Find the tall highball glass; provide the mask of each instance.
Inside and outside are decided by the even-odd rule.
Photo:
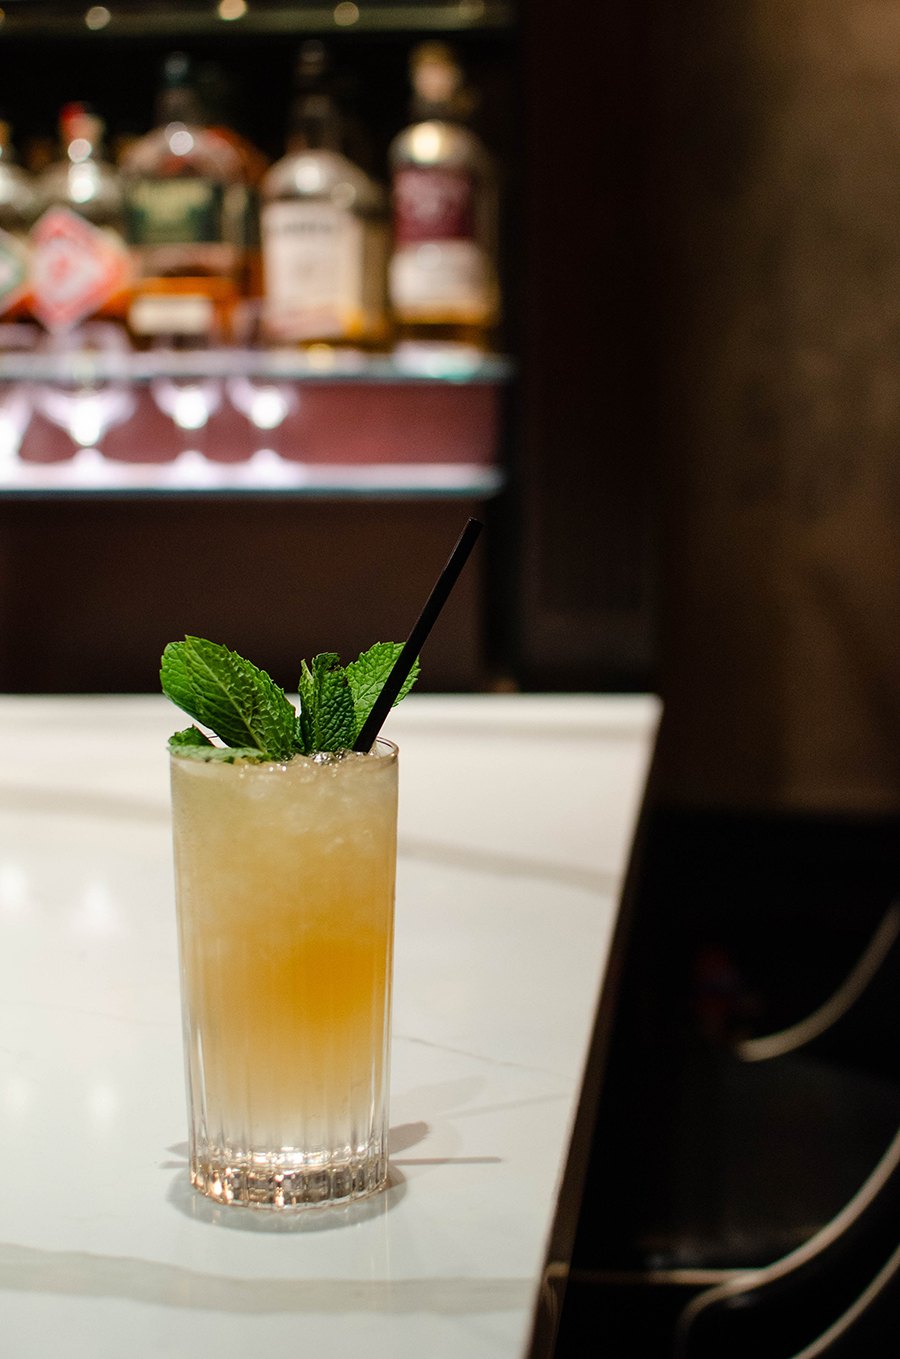
[[[199,759],[187,752],[171,754],[176,893],[190,1130],[190,1176],[195,1187],[215,1201],[276,1209],[345,1202],[372,1194],[386,1184],[391,985],[396,847],[398,751],[380,738],[371,753],[295,757],[285,764]]]

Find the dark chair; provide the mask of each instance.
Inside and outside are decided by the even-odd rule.
[[[834,1219],[793,1252],[765,1268],[740,1274],[697,1295],[684,1309],[675,1329],[675,1359],[760,1359],[887,1359],[898,1352],[900,1303],[900,1130],[856,1195]]]
[[[894,1352],[900,1335],[900,1246],[898,1246],[884,1266],[852,1306],[796,1359],[871,1359],[880,1354]]]
[[[875,1359],[892,1354],[899,1341],[894,1323],[900,1299],[900,1116],[894,1114],[895,1133],[861,1185],[837,1214],[795,1249],[761,1268],[744,1272],[699,1293],[684,1309],[675,1327],[675,1359],[712,1359],[727,1353],[730,1359],[814,1359]],[[794,1078],[812,1053],[846,1052],[845,1030],[855,1025],[857,1007],[874,1004],[880,995],[895,999],[900,989],[900,903],[891,905],[850,972],[825,1003],[801,1021],[776,1034],[742,1041],[735,1049],[739,1060],[785,1069]],[[843,1087],[850,1117],[871,1117],[871,1092],[851,1070]],[[896,1069],[900,1033],[894,1023],[886,1038],[887,1065]],[[842,1068],[835,1062],[829,1069],[833,1080]],[[889,1111],[889,1105],[879,1104],[879,1115]]]
[[[646,983],[632,987],[631,1019],[613,1040],[613,1064],[598,1114],[593,1180],[589,1181],[560,1329],[558,1359],[581,1359],[595,1351],[580,1338],[587,1330],[609,1359],[640,1354],[642,1359],[705,1359],[888,1359],[879,1336],[897,1310],[900,1130],[900,902],[886,909],[855,962],[825,1002],[779,1032],[715,1047],[663,1025],[652,1007],[658,993]],[[643,1161],[630,1149],[629,1138],[639,1147]],[[651,934],[661,918],[650,918]]]

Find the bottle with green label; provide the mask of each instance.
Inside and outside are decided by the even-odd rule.
[[[386,280],[388,209],[387,192],[345,154],[343,121],[331,77],[326,50],[318,41],[308,41],[300,48],[295,77],[295,94],[289,122],[286,155],[269,170],[262,182],[261,225],[264,281],[263,330],[269,341],[297,346],[326,345],[377,347],[387,341]]]
[[[235,308],[239,298],[245,245],[247,190],[240,157],[226,139],[210,129],[193,81],[190,60],[177,52],[166,60],[157,108],[157,127],[130,146],[121,163],[126,190],[126,227],[137,270],[128,320],[135,342],[146,347],[161,344],[187,347],[231,341]]]

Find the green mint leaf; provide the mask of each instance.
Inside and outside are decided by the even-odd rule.
[[[347,678],[336,653],[323,653],[314,657],[311,667],[303,660],[298,688],[301,709],[297,725],[300,749],[306,754],[322,751],[333,751],[351,748],[355,735],[354,702]]]
[[[212,731],[229,747],[255,750],[274,760],[287,760],[295,750],[296,712],[283,691],[275,684],[267,673],[222,645],[188,635],[184,641],[167,644],[162,656],[161,677],[163,692],[194,719]]]
[[[353,740],[359,734],[395,664],[403,648],[403,644],[379,642],[373,645],[344,669],[352,693],[356,726]],[[408,694],[420,672],[420,664],[417,658],[395,701],[394,707]]]
[[[182,749],[186,747],[197,747],[208,748],[212,747],[212,743],[207,736],[194,725],[186,729],[175,732],[169,739],[168,745],[170,749]]]

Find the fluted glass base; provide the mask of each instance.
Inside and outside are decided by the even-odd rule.
[[[265,1153],[206,1146],[192,1154],[190,1174],[193,1186],[214,1201],[251,1207],[276,1209],[314,1207],[346,1203],[370,1196],[383,1188],[387,1182],[388,1162],[384,1146],[379,1142],[348,1158],[325,1161],[286,1151]]]

